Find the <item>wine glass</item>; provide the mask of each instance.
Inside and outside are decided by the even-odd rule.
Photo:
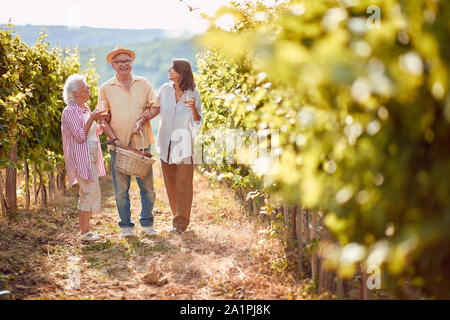
[[[106,106],[105,101],[102,101],[101,104],[100,110],[103,111],[107,110],[106,109]],[[99,120],[99,125],[103,125],[105,120]]]
[[[195,102],[194,92],[191,90],[186,90],[184,96],[184,102],[187,106],[187,103],[194,101]],[[193,119],[193,116],[192,111],[190,107],[188,107],[188,114],[190,119]]]

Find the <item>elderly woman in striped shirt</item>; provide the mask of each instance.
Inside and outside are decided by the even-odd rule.
[[[70,186],[79,183],[79,199],[78,203],[80,230],[80,239],[90,241],[100,239],[99,235],[89,231],[89,222],[92,216],[92,212],[98,212],[100,209],[101,193],[98,177],[105,175],[105,169],[98,136],[102,131],[95,121],[104,119],[108,116],[102,113],[107,111],[95,110],[91,112],[90,108],[86,102],[90,95],[89,87],[84,76],[78,74],[74,74],[68,77],[64,86],[63,93],[64,102],[68,105],[62,112],[61,123],[62,136],[66,167]]]

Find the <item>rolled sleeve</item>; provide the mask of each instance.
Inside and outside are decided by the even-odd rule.
[[[151,107],[159,107],[159,100],[157,95],[153,87],[150,82],[147,81],[147,105]]]

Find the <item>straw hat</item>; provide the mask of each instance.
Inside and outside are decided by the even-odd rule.
[[[106,57],[107,62],[110,64],[112,64],[112,58],[118,54],[122,53],[126,53],[130,55],[133,63],[135,57],[135,53],[131,50],[127,49],[121,45],[117,45],[112,52],[109,53]]]

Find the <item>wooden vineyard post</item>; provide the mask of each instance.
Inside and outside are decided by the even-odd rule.
[[[306,251],[307,271],[306,271],[309,276],[311,275],[311,271],[310,266],[311,258],[309,253],[310,235],[309,225],[310,219],[309,214],[309,210],[305,209],[303,212],[304,222],[304,231],[305,245]]]
[[[48,160],[49,166],[50,166],[49,177],[49,183],[48,187],[49,191],[48,198],[52,200],[56,199],[55,198],[55,183],[54,178],[53,167],[51,164],[50,160]]]
[[[259,206],[258,202],[256,198],[254,198],[253,201],[253,215],[258,216],[259,214]]]
[[[53,192],[54,194],[52,180],[53,175],[51,169],[48,174],[49,181],[48,184],[48,198],[51,200],[53,200]]]
[[[283,203],[282,210],[283,216],[283,220],[286,227],[288,226],[289,217],[288,212],[288,207],[286,203]]]
[[[344,288],[343,279],[341,277],[337,276],[337,294],[339,299],[342,299],[344,296]]]
[[[262,196],[260,199],[259,209],[258,212],[258,216],[260,215],[261,211],[264,206],[266,202],[266,196]]]
[[[6,200],[4,195],[4,191],[3,176],[2,170],[0,170],[0,202],[1,212],[2,216],[5,216],[6,212]]]
[[[30,197],[29,178],[29,168],[28,163],[26,158],[24,158],[25,174],[25,181],[26,199],[26,210],[29,210],[30,206]]]
[[[301,206],[300,205],[295,207],[296,208],[295,217],[296,225],[295,232],[296,230],[297,246],[297,271],[298,279],[302,281],[303,275],[303,263],[302,265],[303,257],[303,234],[302,230],[303,226],[303,211]]]
[[[338,291],[339,298],[343,296],[342,279],[338,279],[336,272],[330,270],[326,270],[323,266],[323,263],[320,263],[319,280],[319,293],[323,293],[328,291],[330,292],[334,292]],[[332,241],[332,237],[330,233],[322,224],[322,220],[319,212],[317,216],[317,222],[320,227],[320,241],[327,242]]]
[[[246,200],[247,206],[247,211],[250,216],[252,215],[253,209],[253,199],[249,197],[247,201]],[[246,199],[247,197],[249,193],[249,192],[247,189],[245,193],[246,195]]]
[[[318,271],[319,275],[319,281],[318,290],[319,294],[322,293],[326,292],[328,288],[327,284],[329,276],[328,272],[324,268],[322,262]],[[326,233],[323,227],[320,231],[320,237],[322,241],[326,241],[327,237]],[[318,212],[315,216],[315,219],[317,222],[318,218]],[[317,225],[314,227],[317,228]]]
[[[17,196],[16,192],[17,184],[17,169],[8,167],[6,170],[5,189],[6,200],[7,206],[7,213],[14,213],[17,208]],[[14,143],[11,147],[9,158],[9,161],[13,163],[17,163],[17,143]]]
[[[254,208],[254,200],[251,198],[249,198],[249,207],[248,209],[250,217],[252,214],[253,216]]]
[[[65,175],[65,170],[63,169],[58,165],[57,168],[56,183],[56,187],[58,191],[59,194],[62,194],[61,193],[65,195],[66,194]]]
[[[289,212],[289,236],[291,244],[290,247],[291,250],[295,250],[296,246],[297,239],[296,232],[296,218],[297,206],[295,205],[294,204]]]
[[[34,199],[34,203],[37,207],[38,196],[37,189],[37,167],[35,163],[33,161],[33,189]]]
[[[363,300],[367,300],[370,298],[369,295],[369,290],[367,284],[367,273],[365,269],[363,264],[361,264],[360,267],[361,274],[360,291],[360,299]]]
[[[40,191],[41,197],[41,201],[40,208],[43,208],[47,206],[47,194],[45,184],[43,177],[43,176],[38,168],[36,167],[37,172],[39,176],[39,186],[36,192],[38,195]]]
[[[312,253],[311,260],[311,270],[312,278],[313,280],[317,280],[318,272],[317,273],[318,265],[317,252],[316,248],[314,248]],[[317,229],[316,231],[317,225],[317,214],[315,214],[311,216],[311,226],[312,226],[310,239],[314,241],[316,241],[317,233]]]

